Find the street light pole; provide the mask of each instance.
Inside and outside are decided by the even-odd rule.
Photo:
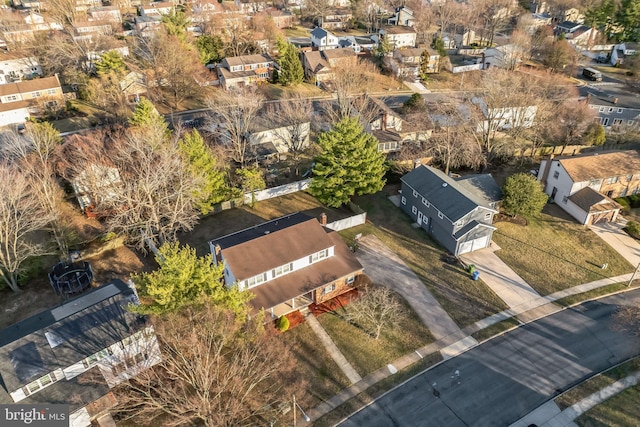
[[[627,287],[630,287],[632,282],[635,278],[636,275],[640,269],[640,262],[634,271],[627,285]]]
[[[296,427],[297,420],[296,411],[296,407],[299,409],[302,414],[303,417],[306,422],[310,422],[311,421],[310,417],[306,414],[300,405],[296,402],[295,395],[293,395],[293,417],[294,419],[293,426]]]

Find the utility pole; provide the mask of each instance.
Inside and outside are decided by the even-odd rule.
[[[634,271],[627,285],[627,287],[630,287],[632,282],[635,278],[636,275],[640,269],[640,262]]]

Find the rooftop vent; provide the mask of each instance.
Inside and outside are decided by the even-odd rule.
[[[442,187],[447,187],[448,184],[445,182],[443,182],[442,185]]]
[[[271,231],[267,230],[263,233],[266,235],[270,233],[270,232]]]

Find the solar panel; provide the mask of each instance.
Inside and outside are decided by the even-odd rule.
[[[34,342],[29,342],[9,352],[9,357],[14,369],[14,371],[19,380],[22,384],[26,384],[32,379],[40,376],[47,371],[46,370],[41,356]]]

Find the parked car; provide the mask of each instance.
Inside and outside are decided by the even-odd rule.
[[[595,60],[596,60],[597,63],[607,63],[609,62],[609,58],[607,54],[605,53],[599,53]]]

